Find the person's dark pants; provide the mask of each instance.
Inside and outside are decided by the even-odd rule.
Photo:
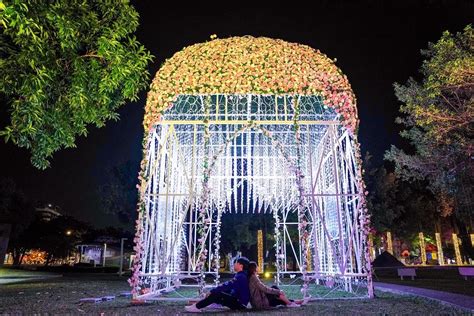
[[[226,293],[221,292],[219,293],[212,293],[206,298],[196,303],[196,308],[201,309],[205,307],[214,303],[216,303],[227,307],[234,310],[245,309],[246,307],[239,302],[235,297],[231,295]]]
[[[286,305],[286,303],[280,299],[278,295],[271,294],[267,294],[267,298],[271,307],[275,307],[281,305]],[[278,287],[274,285],[272,288],[276,289],[280,289]],[[292,301],[294,300],[289,300]]]

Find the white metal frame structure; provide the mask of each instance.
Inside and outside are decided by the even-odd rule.
[[[215,284],[219,282],[219,248],[221,215],[227,212],[237,213],[248,212],[273,214],[276,224],[275,231],[277,255],[276,282],[283,283],[290,274],[297,274],[303,284],[318,284],[366,297],[371,296],[371,283],[367,239],[363,228],[366,212],[361,202],[362,190],[358,170],[355,141],[351,135],[340,123],[339,115],[331,108],[326,107],[319,96],[281,95],[221,95],[181,95],[149,133],[146,148],[144,211],[140,213],[140,242],[143,248],[138,275],[142,288],[148,288],[141,297],[150,299],[184,284],[182,279],[198,279],[204,275],[214,277]],[[289,256],[296,259],[298,269],[292,272],[287,263]],[[289,235],[292,228],[300,237],[297,241]]]

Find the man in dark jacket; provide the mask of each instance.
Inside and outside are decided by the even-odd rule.
[[[209,295],[204,299],[195,304],[185,307],[185,310],[189,312],[201,312],[201,309],[213,303],[219,304],[235,310],[241,309],[245,309],[249,301],[250,297],[247,272],[249,261],[246,257],[241,257],[235,262],[234,267],[235,272],[237,272],[232,280],[228,281],[217,287],[211,290]]]

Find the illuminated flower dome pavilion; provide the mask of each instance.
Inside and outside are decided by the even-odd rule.
[[[158,299],[180,288],[193,286],[202,291],[205,287],[219,283],[221,219],[226,214],[258,213],[272,216],[275,222],[276,273],[275,282],[282,286],[300,286],[303,297],[324,298],[336,293],[344,293],[344,297],[372,297],[368,240],[369,219],[365,205],[365,190],[362,178],[360,152],[356,134],[358,124],[356,100],[347,78],[331,59],[317,50],[304,45],[269,38],[244,36],[213,40],[184,48],[164,63],[154,78],[146,103],[144,153],[139,180],[140,201],[138,209],[134,269],[130,282],[135,298]],[[297,270],[290,270],[289,260],[296,261]]]

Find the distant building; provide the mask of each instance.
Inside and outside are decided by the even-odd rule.
[[[61,211],[60,213],[60,208],[51,204],[48,204],[42,207],[38,207],[35,209],[37,218],[38,218],[43,221],[48,222],[58,217],[62,216]]]
[[[96,264],[102,264],[103,258],[104,245],[98,244],[81,244],[76,246],[77,249],[79,253],[78,263],[90,263],[95,265]],[[106,258],[107,256],[107,252],[110,252],[110,250],[105,252]]]
[[[78,257],[76,260],[77,263],[86,263],[94,265],[103,265],[104,261],[104,249],[105,251],[105,266],[120,266],[120,248],[115,245],[109,245],[97,243],[92,243],[90,244],[80,244],[76,246]],[[124,269],[130,268],[131,264],[131,257],[132,253],[129,249],[124,249],[124,254],[123,263]]]

